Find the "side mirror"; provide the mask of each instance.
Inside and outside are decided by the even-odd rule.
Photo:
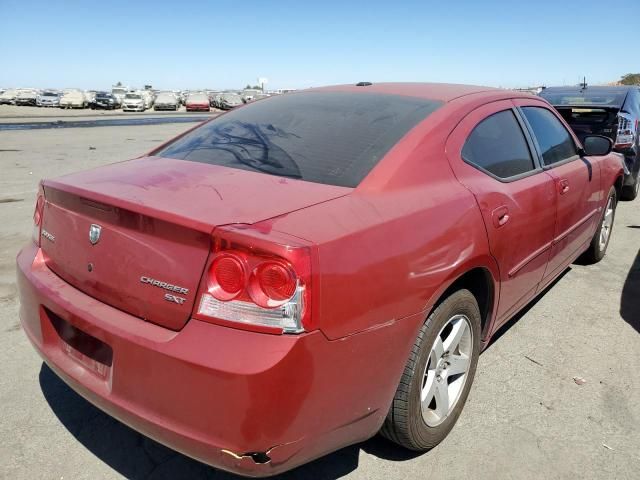
[[[609,137],[598,135],[589,135],[584,138],[583,142],[584,150],[584,154],[587,156],[599,156],[606,155],[612,151],[613,147],[613,141]]]

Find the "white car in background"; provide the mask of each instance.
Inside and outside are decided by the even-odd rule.
[[[129,92],[125,94],[122,105],[122,111],[137,111],[144,112],[146,109],[146,104],[145,100],[140,92]]]
[[[155,111],[162,110],[172,110],[177,111],[179,108],[180,102],[177,96],[172,92],[160,92],[157,96],[155,100],[154,109]]]
[[[8,89],[1,94],[0,95],[0,105],[3,104],[15,104],[15,99],[19,92],[17,89]]]
[[[88,105],[88,101],[84,92],[79,90],[71,90],[65,92],[61,98],[59,103],[60,107],[65,109],[72,108],[86,108]]]
[[[21,89],[18,93],[14,100],[15,105],[26,106],[36,106],[37,102],[37,97],[39,93],[37,90],[31,89]]]
[[[153,105],[155,100],[155,96],[153,92],[148,90],[141,90],[140,93],[145,103],[145,109],[150,109]]]
[[[130,92],[128,87],[118,86],[113,86],[111,92],[113,95],[119,99],[119,100],[121,104],[126,94]]]

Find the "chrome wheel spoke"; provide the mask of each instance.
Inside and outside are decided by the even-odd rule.
[[[436,387],[434,395],[436,405],[434,412],[441,420],[448,415],[449,411],[450,402],[449,397],[449,391],[447,382],[440,382],[436,381]]]
[[[443,343],[441,338],[439,337],[438,336],[432,348],[431,353],[430,361],[434,361],[434,366],[442,357],[445,351]]]
[[[446,352],[453,352],[458,346],[466,330],[467,326],[467,322],[461,319],[457,319],[456,321],[452,322],[453,326],[452,330],[443,342],[444,350]]]
[[[425,383],[421,393],[421,400],[423,408],[424,408],[430,404],[434,396],[436,388],[436,384],[437,384],[434,371],[432,371],[427,375]]]
[[[470,359],[465,355],[451,355],[448,360],[447,374],[450,376],[455,375],[466,373],[470,362]]]

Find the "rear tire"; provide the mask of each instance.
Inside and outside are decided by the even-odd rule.
[[[615,187],[611,187],[603,213],[600,221],[588,248],[582,255],[581,260],[587,264],[593,264],[601,261],[604,257],[611,237],[615,216],[615,211],[617,204],[617,196]]]
[[[380,432],[382,436],[408,449],[416,451],[426,451],[438,445],[450,432],[462,411],[472,385],[480,350],[481,316],[477,301],[470,291],[463,289],[452,294],[435,308],[422,326],[415,341],[387,417]],[[457,344],[454,337],[458,337]]]

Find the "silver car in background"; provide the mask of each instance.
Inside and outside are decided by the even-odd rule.
[[[229,110],[244,104],[242,97],[236,93],[223,93],[220,99],[220,103],[218,108],[225,110]]]
[[[59,107],[60,105],[61,94],[59,92],[49,91],[45,91],[37,95],[36,100],[36,105],[40,107]]]
[[[157,96],[155,100],[154,109],[155,111],[162,110],[169,110],[178,111],[180,104],[180,102],[177,96],[172,92],[160,92]]]
[[[141,93],[135,92],[129,92],[125,94],[122,105],[122,111],[135,111],[144,112],[146,109],[146,102]]]

